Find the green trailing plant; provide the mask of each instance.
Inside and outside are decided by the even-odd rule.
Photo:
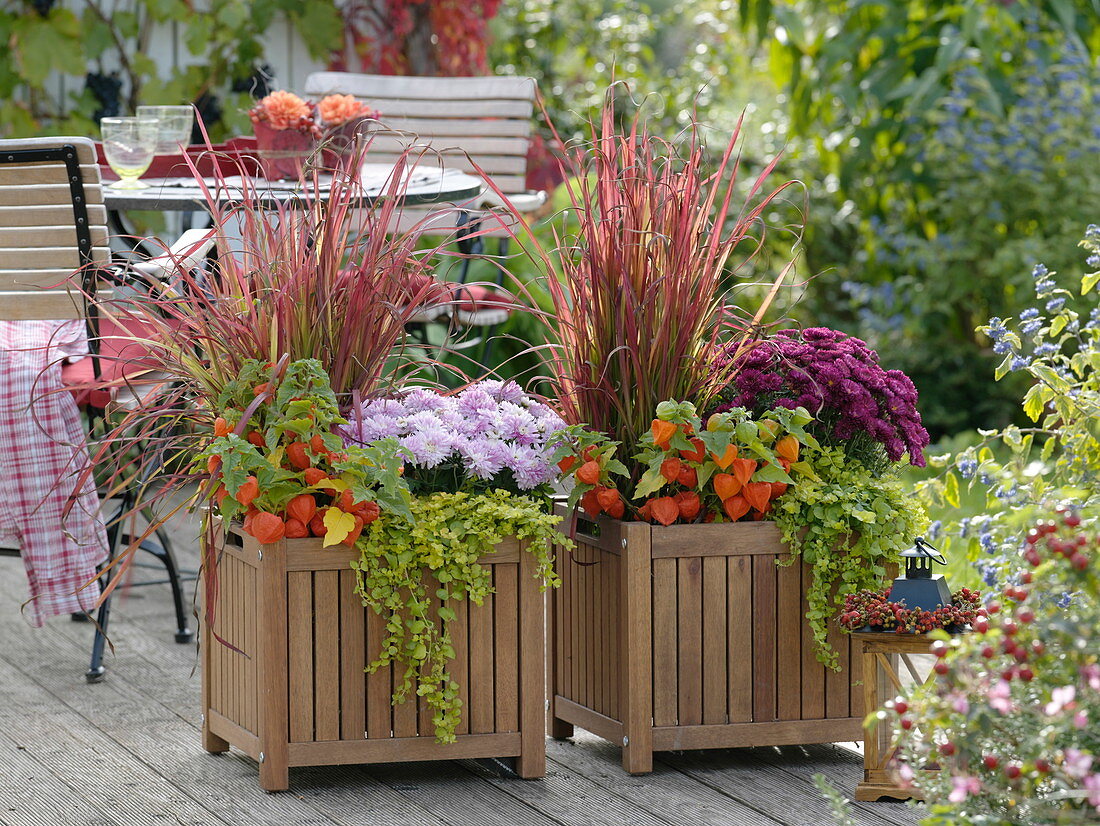
[[[560,518],[550,513],[546,502],[500,490],[477,493],[463,491],[417,496],[410,503],[411,519],[390,511],[368,526],[357,543],[362,555],[353,565],[357,574],[357,589],[366,604],[387,621],[379,658],[367,667],[370,672],[391,665],[404,666],[404,672],[395,671],[394,705],[405,701],[412,690],[432,707],[436,736],[440,742],[453,742],[462,709],[458,686],[445,669],[455,655],[447,625],[455,619],[453,601],[467,599],[477,605],[492,591],[491,573],[477,561],[493,552],[496,545],[511,536],[519,540],[534,557],[542,588],[557,583],[550,546],[569,547],[570,543],[555,530]]]
[[[813,469],[813,476],[803,478],[775,502],[772,513],[792,554],[791,564],[799,558],[812,568],[811,584],[807,594],[808,611],[806,617],[818,647],[818,659],[830,668],[838,669],[837,653],[827,642],[828,626],[843,605],[844,594],[878,587],[887,577],[887,565],[898,563],[900,551],[910,546],[914,538],[922,533],[928,520],[922,508],[900,483],[894,468],[877,475],[862,464],[847,457],[842,447],[806,448],[803,458]]]

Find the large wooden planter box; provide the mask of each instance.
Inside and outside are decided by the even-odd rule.
[[[288,789],[288,767],[486,757],[515,758],[516,773],[527,778],[545,775],[544,598],[539,591],[532,559],[515,540],[498,545],[497,552],[480,560],[492,569],[495,592],[479,607],[464,601],[453,603],[459,619],[450,626],[456,654],[448,669],[461,687],[463,713],[456,743],[436,743],[430,709],[415,698],[395,708],[391,704],[392,668],[366,675],[363,668],[377,657],[384,621],[360,602],[350,561],[358,555],[345,547],[323,549],[319,539],[295,539],[264,545],[233,528],[219,548],[219,588],[213,629],[202,623],[203,746],[212,753],[234,746],[259,761],[260,785],[268,791]],[[232,646],[222,645],[212,631]]]
[[[777,567],[788,555],[777,526],[769,522],[660,527],[600,518],[596,529],[582,520],[573,557],[559,550],[556,566],[564,584],[552,596],[551,697],[551,723],[554,737],[569,737],[575,724],[623,747],[623,768],[634,774],[652,771],[652,751],[819,743],[863,740],[860,663],[849,637],[836,628],[829,639],[840,655],[841,672],[832,672],[818,663],[805,617],[809,566]]]

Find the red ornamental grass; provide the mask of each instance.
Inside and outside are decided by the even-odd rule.
[[[568,183],[577,230],[574,236],[558,239],[559,272],[547,280],[554,310],[548,321],[557,343],[547,358],[566,421],[587,424],[632,447],[650,427],[657,403],[670,399],[692,400],[703,409],[729,381],[735,368],[731,361],[714,367],[714,356],[732,340],[736,349],[747,346],[791,265],[771,285],[764,300],[751,316],[726,303],[726,281],[760,249],[760,237],[749,237],[752,230],[762,231],[761,213],[787,184],[756,199],[776,161],[769,163],[750,188],[746,203],[732,204],[740,159],[737,153],[740,122],[713,172],[705,172],[704,147],[696,126],[686,132],[678,145],[653,136],[638,115],[624,132],[617,128],[610,93],[590,144],[574,158],[574,179]],[[553,267],[550,256],[542,255],[548,269]],[[748,253],[737,259],[743,243]]]

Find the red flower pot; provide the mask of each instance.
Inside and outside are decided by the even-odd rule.
[[[276,130],[261,121],[253,124],[261,170],[264,176],[270,180],[289,179],[298,179],[307,161],[317,146],[317,140],[312,134],[294,129]]]

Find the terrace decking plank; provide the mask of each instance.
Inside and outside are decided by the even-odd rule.
[[[654,816],[675,824],[691,824],[695,826],[778,826],[785,822],[767,816],[720,791],[655,762],[653,773],[642,777],[625,777],[618,763],[618,749],[610,743],[585,732],[577,735],[572,742],[555,742],[547,745],[551,761],[581,775]]]
[[[832,821],[828,803],[813,785],[810,776],[801,776],[778,766],[796,763],[805,758],[797,747],[700,751],[659,754],[661,762],[790,826],[818,826]],[[861,826],[896,826],[896,822],[882,817],[874,810],[854,809],[855,822]],[[859,757],[853,754],[848,762],[862,766]],[[829,779],[845,792],[852,788]],[[765,759],[770,755],[775,756],[775,763]],[[848,759],[843,755],[837,754],[837,760]],[[916,826],[916,817],[907,823]]]

